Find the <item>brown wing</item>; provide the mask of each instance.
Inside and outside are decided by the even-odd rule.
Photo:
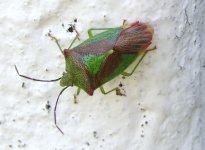
[[[120,35],[118,39],[117,40],[116,44],[114,46],[113,50],[116,51],[126,53],[126,52],[131,53],[135,53],[139,51],[139,50],[146,49],[151,43],[153,33],[153,29],[148,25],[143,23],[136,22],[129,27],[123,30]]]
[[[109,58],[107,58],[105,63],[102,67],[100,71],[96,76],[95,81],[95,87],[98,87],[106,82],[110,80],[114,77],[116,76],[115,73],[112,75],[111,75],[116,68],[117,68],[121,61],[122,57],[122,53],[117,52],[113,52],[112,54],[107,57]]]

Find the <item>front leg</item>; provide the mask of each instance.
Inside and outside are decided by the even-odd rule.
[[[75,38],[74,38],[68,48],[70,49],[74,43],[75,43],[76,39],[80,40],[79,37],[80,35],[78,31],[76,29],[74,25],[73,28],[76,34]]]
[[[53,40],[54,40],[62,54],[63,54],[63,50],[62,49],[57,38],[50,33],[48,33],[48,37],[49,37]]]

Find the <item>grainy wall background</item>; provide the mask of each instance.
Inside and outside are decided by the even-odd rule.
[[[120,150],[203,150],[205,132],[203,128],[205,121],[203,117],[204,111],[204,83],[205,79],[204,69],[205,27],[204,23],[205,5],[204,0],[169,0],[163,1],[125,0],[97,0],[93,1],[87,0],[46,0],[42,1],[26,0],[0,0],[0,7],[0,123],[0,150],[12,149],[45,150]],[[61,46],[66,48],[75,34],[66,32],[69,23],[73,23],[74,17],[78,20],[76,27],[80,33],[81,41],[87,38],[87,30],[92,27],[113,27],[122,25],[122,20],[126,19],[130,22],[138,20],[149,23],[155,28],[154,41],[158,49],[149,53],[132,76],[123,80],[121,76],[105,85],[106,89],[117,86],[121,82],[127,97],[119,97],[114,93],[104,96],[97,90],[92,97],[82,92],[78,98],[78,104],[73,104],[73,94],[77,91],[75,87],[68,88],[61,98],[57,112],[58,123],[66,135],[61,134],[54,125],[53,116],[53,110],[57,96],[61,89],[58,83],[40,83],[20,78],[15,72],[14,65],[18,66],[20,73],[43,79],[52,79],[61,76],[64,69],[64,60],[56,45],[45,35],[51,30],[54,35],[60,39]],[[46,109],[47,101],[49,101],[50,109]]]

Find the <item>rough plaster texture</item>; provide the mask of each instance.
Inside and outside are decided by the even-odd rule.
[[[146,1],[142,0],[100,0],[96,1],[84,0],[46,0],[42,1],[26,0],[0,0],[0,7],[0,106],[0,150],[14,149],[43,150],[118,150],[203,150],[205,132],[202,127],[205,123],[204,114],[204,95],[203,91],[205,79],[204,68],[205,63],[204,59],[205,37],[204,12],[205,4],[203,0],[159,0]],[[75,35],[65,31],[61,25],[71,23],[75,17],[78,19],[77,28],[81,35],[81,40],[87,39],[87,30],[92,27],[112,27],[121,25],[124,18],[131,22],[138,20],[150,23],[155,28],[154,42],[157,46],[157,50],[149,53],[140,66],[131,77],[124,79],[119,77],[104,86],[108,89],[117,85],[121,82],[126,93],[126,97],[119,97],[114,93],[104,96],[97,90],[92,97],[82,92],[78,98],[78,104],[73,104],[73,98],[76,88],[72,87],[67,89],[62,96],[58,108],[58,123],[66,135],[61,134],[54,125],[53,118],[53,108],[58,94],[61,89],[58,83],[42,83],[31,81],[18,77],[14,69],[14,63],[18,66],[20,73],[43,79],[52,79],[60,76],[64,70],[64,60],[56,45],[45,35],[50,29],[60,40],[62,47],[66,48],[71,40]],[[51,106],[50,112],[45,107],[48,100]],[[25,87],[21,87],[24,81]]]

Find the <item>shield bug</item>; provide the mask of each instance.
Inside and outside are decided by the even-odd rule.
[[[63,55],[65,59],[65,71],[61,77],[53,80],[43,80],[31,78],[24,75],[19,74],[16,65],[15,68],[19,76],[36,81],[49,82],[54,82],[60,80],[60,85],[64,87],[58,95],[54,109],[54,114],[55,124],[58,129],[63,133],[57,124],[56,119],[56,110],[59,98],[63,91],[70,86],[77,86],[78,88],[76,95],[79,95],[81,89],[85,91],[89,95],[93,95],[94,91],[99,88],[103,94],[107,94],[111,92],[115,91],[117,95],[123,95],[120,91],[118,87],[116,87],[106,92],[102,85],[119,75],[128,76],[132,75],[135,70],[147,53],[152,50],[156,49],[156,47],[149,49],[148,48],[151,43],[153,34],[153,30],[151,26],[145,23],[140,22],[136,22],[129,24],[124,20],[122,26],[113,28],[92,28],[88,30],[88,34],[89,38],[73,48],[74,41],[80,36],[73,25],[73,29],[76,33],[76,35],[69,47],[63,50],[60,45],[58,39],[53,36],[49,33],[48,36],[52,38],[56,43],[58,47]],[[126,72],[125,73],[125,69],[137,59],[138,60],[135,66],[130,73]],[[97,30],[102,30],[102,32],[93,36],[93,31]]]

